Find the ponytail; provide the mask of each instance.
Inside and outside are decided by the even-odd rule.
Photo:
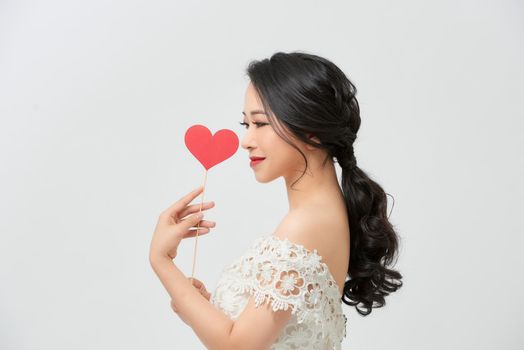
[[[398,240],[397,235],[386,215],[387,207],[387,197],[381,186],[374,181],[361,169],[356,164],[356,160],[353,154],[353,147],[349,146],[347,150],[338,153],[336,158],[342,169],[342,190],[344,194],[349,219],[350,235],[350,256],[348,273],[350,278],[344,285],[342,300],[346,305],[355,306],[360,314],[365,316],[371,313],[373,307],[381,307],[385,305],[384,297],[402,287],[402,276],[398,271],[388,268],[392,263],[397,253],[398,247]]]

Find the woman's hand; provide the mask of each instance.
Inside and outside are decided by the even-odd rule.
[[[209,301],[210,299],[211,293],[208,292],[204,284],[199,280],[195,278],[188,277],[191,281],[193,286],[201,293],[201,295]]]
[[[182,239],[196,236],[197,230],[190,230],[198,225],[199,236],[210,232],[210,230],[216,223],[212,221],[201,220],[203,217],[203,212],[199,217],[200,204],[189,205],[190,202],[202,192],[204,186],[200,186],[176,202],[160,214],[153,236],[150,246],[150,260],[158,258],[167,258],[174,259],[177,254],[177,249]],[[202,204],[202,211],[214,207],[214,202],[210,201]]]
[[[209,301],[210,301],[210,299],[211,293],[208,292],[205,287],[203,283],[199,280],[195,278],[188,277],[188,278],[192,283],[192,284],[200,293],[203,297]],[[178,313],[178,311],[176,308],[175,304],[172,300],[171,303],[171,308],[172,308],[174,312]]]

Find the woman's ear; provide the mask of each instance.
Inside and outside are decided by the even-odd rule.
[[[313,134],[312,133],[308,133],[308,138],[312,141],[318,144],[320,144],[321,143],[319,139]],[[315,147],[308,144],[306,144],[307,149],[312,150],[316,149]]]

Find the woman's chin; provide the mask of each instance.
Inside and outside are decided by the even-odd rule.
[[[255,177],[257,181],[257,182],[262,183],[267,183],[271,182],[277,178],[275,177],[269,177],[266,175],[260,174],[262,173],[256,173],[255,171]]]

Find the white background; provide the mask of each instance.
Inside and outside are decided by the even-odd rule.
[[[159,213],[204,181],[204,168],[191,156],[182,139],[188,126],[205,123],[213,132],[226,127],[242,137],[241,114],[247,79],[245,69],[250,60],[265,58],[276,52],[299,50],[324,56],[339,66],[357,87],[363,122],[354,148],[358,163],[395,198],[391,220],[402,239],[397,267],[403,275],[404,287],[386,299],[387,305],[364,318],[344,304],[349,326],[343,349],[524,349],[523,318],[523,194],[524,6],[520,1],[135,1],[0,1],[0,348],[4,350],[27,349],[203,349],[198,337],[170,309],[168,296],[148,263],[149,242]],[[215,200],[216,206],[205,217],[218,223],[212,233],[199,239],[196,275],[213,291],[222,268],[243,252],[255,237],[272,232],[289,207],[282,178],[268,184],[257,183],[243,148],[232,157],[209,171],[204,200]],[[191,274],[194,243],[192,239],[183,242],[176,261],[187,276]]]

